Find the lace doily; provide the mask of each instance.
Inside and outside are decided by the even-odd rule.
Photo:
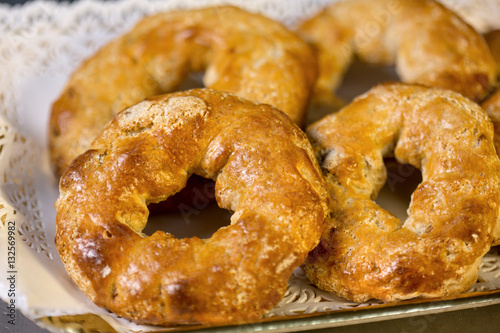
[[[72,4],[37,1],[21,7],[0,6],[0,67],[2,71],[0,78],[0,174],[3,179],[0,190],[0,296],[6,303],[14,299],[16,308],[31,318],[89,313],[100,315],[118,332],[148,332],[156,329],[146,326],[139,326],[119,318],[93,305],[70,281],[59,258],[53,242],[55,231],[55,211],[53,205],[58,195],[57,184],[49,167],[46,140],[46,128],[51,103],[56,99],[69,75],[83,60],[112,38],[128,30],[145,15],[164,10],[198,7],[216,4],[233,4],[254,12],[258,12],[291,26],[316,12],[331,0],[298,0],[294,1],[266,0],[239,1],[195,0],[147,1],[127,0],[116,2],[82,1]],[[356,304],[317,289],[308,282],[301,270],[297,268],[289,282],[289,288],[283,300],[265,316],[270,317],[290,316],[369,306],[376,303]],[[500,1],[460,1],[442,0],[447,4],[459,8],[471,23],[483,31],[496,27],[500,10]],[[482,261],[479,280],[470,291],[483,291],[500,289],[500,256],[496,247]],[[8,296],[11,289],[16,296]],[[471,7],[477,15],[471,15]]]

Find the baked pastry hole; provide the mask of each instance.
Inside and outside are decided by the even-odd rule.
[[[189,90],[190,89],[203,88],[205,87],[203,83],[204,72],[193,71],[184,76],[183,80],[180,83],[176,90],[179,91]]]
[[[388,82],[402,82],[397,73],[394,65],[389,65],[385,66],[369,64],[360,60],[355,57],[351,65],[347,70],[338,89],[334,93],[339,99],[338,110],[341,107],[351,103],[354,98],[366,92],[379,83]],[[324,117],[334,111],[338,111],[329,106],[322,107],[318,105],[311,104],[311,106],[307,115],[307,123],[310,124]]]
[[[177,195],[174,199],[169,202],[163,202],[149,206],[150,214],[147,225],[142,232],[148,236],[152,235],[155,231],[160,230],[171,234],[178,239],[196,237],[203,239],[209,239],[219,228],[230,225],[231,212],[224,209],[220,208],[215,200],[214,187],[215,183],[213,181],[194,175],[188,181],[187,187]],[[168,209],[164,208],[167,203]]]
[[[412,194],[420,183],[422,182],[422,174],[420,170],[408,164],[400,164],[393,158],[384,160],[387,170],[387,178],[385,184],[379,193],[375,201],[380,206],[394,215],[403,222],[408,218],[407,212]]]
[[[353,99],[361,94],[366,92],[378,84],[385,82],[400,82],[401,80],[397,74],[396,69],[394,65],[383,66],[370,64],[362,61],[357,58],[354,58],[352,64],[348,69],[336,93],[339,97],[343,99],[346,103],[350,103]]]

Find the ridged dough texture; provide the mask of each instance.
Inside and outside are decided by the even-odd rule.
[[[197,89],[147,99],[125,110],[107,125],[88,150],[73,161],[60,179],[60,196],[56,202],[57,218],[56,246],[68,272],[79,287],[93,302],[123,317],[142,323],[167,325],[201,323],[208,324],[244,322],[257,319],[280,301],[284,294],[292,271],[302,263],[309,252],[318,244],[323,222],[328,211],[328,198],[325,182],[311,146],[306,136],[284,113],[269,105],[254,103],[231,94],[205,89]],[[233,212],[230,225],[219,229],[208,239],[190,238],[180,239],[159,230],[147,237],[141,233],[148,219],[147,203],[161,201],[181,189],[191,173],[215,180],[215,195],[220,206]]]
[[[71,77],[58,100],[54,103],[50,117],[49,136],[51,159],[57,175],[61,174],[73,158],[84,152],[106,123],[118,112],[150,96],[174,91],[189,72],[204,71],[203,83],[205,87],[231,92],[248,99],[273,105],[287,114],[298,124],[303,125],[307,104],[313,88],[317,73],[316,59],[309,45],[279,23],[260,15],[229,6],[167,12],[144,18],[131,31],[112,41],[83,63]]]
[[[328,188],[332,201],[330,217],[326,220],[319,245],[311,252],[303,266],[307,276],[318,287],[357,302],[376,299],[390,302],[418,297],[439,297],[467,291],[476,280],[481,259],[490,248],[499,216],[500,188],[500,162],[494,150],[492,125],[483,109],[458,93],[442,89],[398,83],[376,86],[337,113],[329,115],[308,127],[307,132],[326,175]],[[399,163],[412,165],[422,171],[422,181],[413,193],[406,220],[402,221],[373,202],[386,179],[384,157],[395,157]]]
[[[333,3],[313,17],[302,23],[298,29],[299,34],[314,46],[318,55],[320,71],[315,94],[315,104],[338,105],[337,98],[332,94],[339,86],[346,71],[355,55],[365,62],[382,65],[395,65],[397,73],[403,82],[421,84],[454,90],[476,101],[480,100],[488,94],[495,79],[495,62],[482,36],[455,14],[437,2],[426,0],[347,0]]]

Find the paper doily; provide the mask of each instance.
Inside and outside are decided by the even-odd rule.
[[[299,0],[295,1],[267,0],[240,1],[194,0],[151,1],[127,0],[115,2],[83,1],[71,4],[37,1],[21,7],[0,6],[0,67],[2,71],[0,78],[0,173],[4,180],[0,189],[0,297],[7,302],[15,300],[16,308],[30,318],[88,313],[93,313],[103,317],[117,332],[140,332],[155,331],[153,327],[136,325],[113,315],[93,305],[74,285],[66,274],[53,243],[55,212],[53,204],[58,195],[57,184],[49,167],[46,139],[46,127],[51,103],[57,97],[70,73],[87,57],[112,38],[128,30],[143,16],[159,11],[229,3],[263,14],[292,26],[300,20],[313,14],[332,0]],[[266,317],[280,317],[361,307],[380,303],[353,303],[317,289],[309,283],[301,270],[297,269],[290,279],[288,291],[283,299]],[[500,23],[486,19],[500,13],[500,1],[460,1],[443,0],[447,4],[454,5],[467,15],[466,19],[483,31],[494,27]],[[483,259],[480,269],[480,278],[470,291],[500,290],[500,255],[496,247]],[[8,278],[13,276],[15,281],[15,298],[8,296],[12,286]],[[470,8],[475,8],[476,17],[471,15]],[[9,244],[14,248],[15,256],[10,253]],[[488,7],[481,5],[487,2]]]

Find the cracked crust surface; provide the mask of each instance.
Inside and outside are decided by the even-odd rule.
[[[465,292],[476,281],[480,260],[492,244],[495,228],[498,224],[500,196],[500,161],[494,151],[492,125],[485,112],[476,104],[452,91],[406,84],[388,84],[375,87],[338,112],[330,115],[308,127],[307,132],[319,157],[321,166],[326,173],[328,190],[332,199],[331,213],[325,224],[320,243],[310,254],[303,266],[307,276],[318,287],[357,302],[362,302],[373,298],[385,301],[395,301],[419,297],[438,297]],[[395,157],[401,164],[410,164],[422,171],[422,181],[413,193],[406,220],[402,221],[373,202],[387,177],[383,157]]]
[[[73,161],[60,180],[60,196],[56,202],[57,220],[56,246],[69,274],[82,291],[95,303],[135,322],[165,325],[203,323],[207,324],[244,322],[257,319],[281,300],[292,272],[318,243],[323,221],[328,211],[326,186],[312,148],[304,133],[282,112],[268,105],[254,103],[231,94],[205,89],[200,89],[151,98],[127,109],[110,122],[88,150]],[[170,234],[158,230],[148,238],[142,234],[148,215],[147,204],[163,200],[182,188],[191,173],[215,180],[215,195],[220,206],[233,212],[230,225],[217,230],[210,239],[191,238],[177,239]]]
[[[58,177],[74,157],[84,152],[107,122],[118,112],[148,97],[175,90],[189,72],[204,71],[203,83],[205,87],[231,92],[248,99],[275,106],[284,112],[299,125],[303,125],[307,105],[316,77],[316,60],[309,45],[279,23],[260,15],[247,12],[232,6],[223,6],[189,10],[166,12],[144,18],[132,30],[106,45],[79,67],[71,77],[58,100],[53,104],[49,127],[49,140],[52,164]]]

